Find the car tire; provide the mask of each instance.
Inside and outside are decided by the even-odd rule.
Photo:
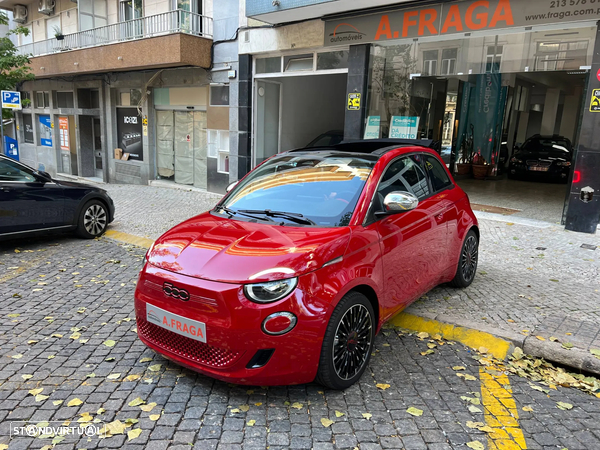
[[[98,200],[91,200],[85,204],[80,213],[76,232],[79,237],[86,239],[91,239],[100,236],[105,232],[109,222],[109,217],[108,210],[105,204]]]
[[[476,273],[478,262],[478,250],[479,240],[474,230],[470,230],[467,234],[461,248],[457,270],[454,279],[449,283],[453,286],[459,288],[464,288],[469,286],[473,281]]]
[[[364,295],[358,292],[350,292],[343,297],[334,310],[328,323],[323,341],[316,381],[329,388],[338,390],[345,389],[360,379],[368,364],[373,346],[376,328],[375,317],[372,305]],[[349,362],[353,363],[351,367],[347,367]]]

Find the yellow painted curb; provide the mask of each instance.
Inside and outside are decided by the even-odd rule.
[[[107,230],[104,234],[104,236],[117,241],[125,243],[134,245],[145,248],[149,248],[153,244],[154,240],[146,238],[140,237],[126,233],[113,230]]]
[[[413,331],[430,333],[430,335],[439,334],[445,339],[459,342],[467,346],[477,350],[484,346],[487,350],[487,353],[498,359],[503,360],[507,357],[510,349],[511,343],[503,339],[496,337],[489,333],[424,318],[407,313],[401,312],[389,321],[392,325]]]

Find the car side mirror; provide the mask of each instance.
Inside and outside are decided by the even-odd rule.
[[[414,195],[408,192],[399,191],[395,191],[386,195],[383,202],[384,211],[374,213],[377,215],[390,215],[408,211],[415,209],[418,206],[419,202],[418,198]]]
[[[52,181],[50,174],[44,171],[36,171],[35,174],[38,181],[44,182],[48,182]]]
[[[231,183],[226,187],[226,191],[227,193],[229,192],[236,186],[239,181],[235,181]]]

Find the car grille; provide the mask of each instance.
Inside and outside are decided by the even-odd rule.
[[[180,335],[148,322],[142,318],[138,318],[137,323],[138,333],[147,341],[156,346],[173,354],[187,359],[193,362],[216,368],[224,368],[234,363],[244,352],[236,352],[211,346],[193,339]]]
[[[548,161],[534,160],[528,160],[526,161],[527,165],[537,167],[550,167],[552,163],[553,162]]]

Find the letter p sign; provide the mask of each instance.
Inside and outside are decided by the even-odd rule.
[[[21,101],[20,92],[12,91],[6,91],[2,90],[1,93],[2,104],[2,108],[17,109],[21,110]]]

